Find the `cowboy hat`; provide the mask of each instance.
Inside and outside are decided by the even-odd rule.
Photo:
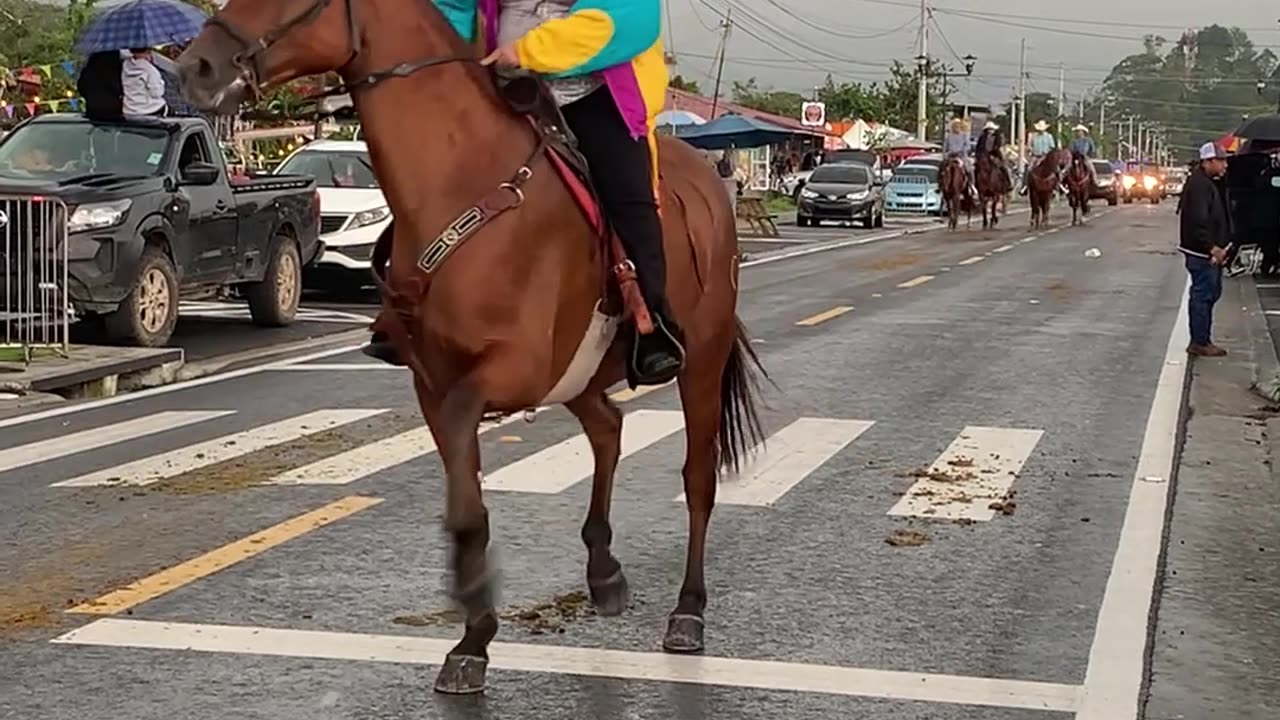
[[[1082,124],[1077,124],[1072,130],[1077,131],[1088,133],[1089,129],[1086,125]]]
[[[1043,120],[1038,120],[1034,125],[1034,129],[1040,131],[1045,131],[1048,127],[1048,123]]]
[[[954,128],[955,127],[963,127],[964,123],[963,119],[956,117],[958,118],[953,118],[950,122],[950,126]]]
[[[983,129],[997,130],[999,129],[999,125],[993,121],[988,120]]]

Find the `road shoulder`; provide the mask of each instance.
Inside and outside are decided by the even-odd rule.
[[[1194,360],[1185,435],[1170,516],[1151,654],[1151,678],[1145,716],[1149,720],[1225,717],[1236,719],[1280,717],[1280,678],[1272,670],[1280,659],[1280,637],[1272,630],[1280,624],[1280,498],[1280,486],[1271,468],[1280,435],[1280,421],[1274,408],[1248,390],[1258,374],[1276,367],[1275,350],[1268,335],[1252,278],[1227,279],[1215,316],[1215,341],[1231,353],[1225,358]]]

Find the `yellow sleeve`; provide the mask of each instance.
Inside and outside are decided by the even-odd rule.
[[[583,9],[563,18],[548,20],[527,33],[516,42],[515,48],[521,67],[543,74],[552,75],[569,71],[586,63],[599,54],[613,39],[615,28],[612,20],[604,11],[593,9]]]

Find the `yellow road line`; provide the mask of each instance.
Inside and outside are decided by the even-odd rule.
[[[609,396],[611,400],[617,403],[623,403],[634,400],[655,391],[666,387],[676,382],[674,380],[662,385],[657,385],[641,386],[634,390],[628,388],[614,393]]]
[[[986,258],[983,256],[974,256],[962,261],[958,263],[958,265],[965,266],[974,264],[982,261]]]
[[[798,326],[803,326],[812,327],[845,314],[853,310],[853,306],[837,306],[830,309],[794,323]]]
[[[100,615],[114,615],[156,598],[264,552],[276,546],[383,502],[382,498],[362,496],[350,496],[290,519],[175,566],[166,569],[102,596],[69,609],[69,613]]]
[[[933,275],[922,275],[899,284],[897,288],[911,288],[925,283],[935,278]]]

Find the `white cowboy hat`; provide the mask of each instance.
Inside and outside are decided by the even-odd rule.
[[[958,118],[953,118],[950,122],[951,127],[964,127],[964,119]]]
[[[1087,133],[1089,132],[1089,128],[1083,124],[1078,124],[1072,129],[1075,131],[1079,131]]]
[[[1043,120],[1038,120],[1034,125],[1034,129],[1041,131],[1048,129],[1048,123]]]
[[[993,121],[987,121],[983,129],[997,130],[999,129],[999,125]]]

